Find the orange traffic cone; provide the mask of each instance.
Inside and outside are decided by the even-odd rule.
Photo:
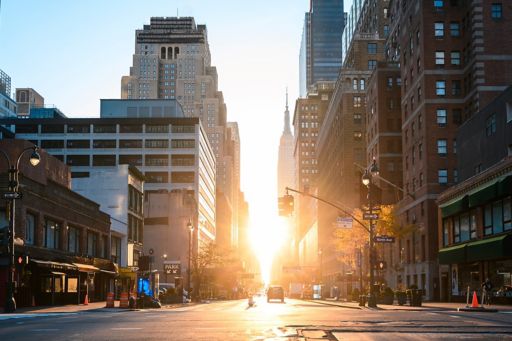
[[[471,307],[472,308],[479,308],[479,305],[477,296],[476,291],[474,291],[473,296]]]
[[[89,301],[88,303],[88,294],[86,294],[85,297],[84,301],[84,305],[88,305]]]

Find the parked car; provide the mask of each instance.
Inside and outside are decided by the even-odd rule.
[[[267,291],[267,302],[270,302],[270,300],[279,300],[282,302],[284,302],[284,289],[281,287],[283,286],[272,285],[274,286],[270,286]]]

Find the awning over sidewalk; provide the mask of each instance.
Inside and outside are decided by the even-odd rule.
[[[86,272],[88,273],[97,272],[100,270],[99,268],[92,265],[79,263],[73,263],[78,269],[81,272]]]
[[[456,198],[445,203],[439,206],[441,209],[441,213],[443,218],[446,217],[456,214],[465,210],[468,208],[468,197],[469,196],[465,195]]]
[[[467,248],[467,261],[470,262],[478,261],[499,259],[503,258],[512,257],[512,234],[507,234],[499,236],[485,239],[468,243]]]
[[[40,267],[47,268],[53,270],[77,270],[77,266],[76,266],[72,264],[55,262],[51,261],[47,261],[34,259],[29,260],[36,265]]]
[[[466,262],[466,250],[467,244],[463,244],[441,249],[439,251],[438,256],[440,264],[453,264],[462,263]]]

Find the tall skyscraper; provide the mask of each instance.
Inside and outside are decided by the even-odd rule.
[[[239,206],[233,203],[239,197],[232,193],[238,193],[239,185],[239,177],[233,177],[236,168],[235,161],[228,151],[227,120],[227,111],[222,92],[218,90],[218,77],[216,67],[212,66],[206,26],[196,24],[193,17],[151,17],[149,25],[144,25],[143,29],[136,30],[135,52],[133,56],[133,65],[130,69],[130,75],[121,78],[121,97],[125,99],[175,99],[182,105],[185,116],[200,118],[216,157],[217,173],[216,191],[218,196],[225,196],[218,199],[217,213],[224,216],[223,222],[237,222],[233,209]],[[217,229],[225,228],[231,230],[233,225],[220,224]],[[237,240],[234,236],[227,240]]]
[[[294,187],[295,183],[295,163],[293,153],[293,148],[294,138],[290,126],[290,115],[288,107],[288,93],[286,93],[286,108],[284,114],[284,125],[283,132],[280,139],[278,162],[278,177],[277,186],[278,196],[285,195],[285,187]]]
[[[299,66],[300,96],[304,98],[311,85],[319,81],[336,81],[342,62],[342,35],[344,27],[344,19],[343,0],[310,0],[310,10],[305,14],[305,18],[301,45]]]
[[[11,80],[10,76],[5,73],[0,69],[0,118],[12,117],[16,116],[17,106],[15,101],[11,97]]]

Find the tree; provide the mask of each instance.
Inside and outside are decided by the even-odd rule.
[[[335,229],[333,243],[338,255],[339,260],[348,264],[353,264],[355,261],[354,257],[355,249],[362,249],[367,245],[369,236],[367,228],[369,228],[369,221],[363,220],[363,213],[361,209],[354,209],[352,215],[365,224],[366,228],[354,220],[352,229]],[[378,213],[379,219],[374,221],[375,227],[375,235],[385,235],[392,236],[399,238],[415,230],[415,225],[400,226],[398,218],[396,205],[381,205]]]

